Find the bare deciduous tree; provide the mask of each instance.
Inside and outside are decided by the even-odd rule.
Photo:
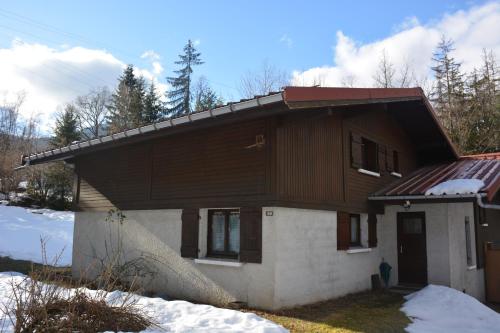
[[[107,87],[102,87],[91,91],[86,95],[80,96],[76,99],[77,115],[79,122],[80,132],[85,138],[90,139],[100,136],[105,124],[108,113],[111,100],[111,94]]]
[[[19,165],[22,154],[30,154],[35,148],[36,139],[38,134],[38,124],[37,117],[33,116],[25,121],[20,115],[20,109],[25,101],[26,95],[24,92],[18,92],[12,100],[8,101],[6,97],[0,105],[0,190],[7,192],[17,187],[22,175],[19,173],[14,172],[14,168]]]
[[[373,78],[377,87],[384,88],[389,88],[394,86],[394,80],[396,72],[393,65],[388,58],[385,48],[382,52],[381,58],[379,62],[377,71]]]
[[[289,74],[266,61],[264,61],[261,67],[256,71],[249,71],[242,77],[239,89],[243,98],[252,98],[256,95],[264,95],[270,92],[279,90],[283,87],[290,83]]]

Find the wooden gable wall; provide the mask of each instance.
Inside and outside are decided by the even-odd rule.
[[[325,109],[290,112],[264,118],[200,129],[81,156],[76,161],[79,178],[79,196],[77,208],[88,210],[107,210],[114,207],[121,209],[152,209],[206,207],[278,206],[366,212],[368,208],[367,196],[397,178],[384,171],[379,178],[359,173],[350,163],[350,133],[354,131],[364,137],[398,151],[401,171],[404,175],[416,168],[416,156],[412,143],[384,108],[380,106],[358,107],[355,111],[348,109],[338,109],[332,112]],[[264,135],[265,144],[261,147],[255,147],[257,135]]]

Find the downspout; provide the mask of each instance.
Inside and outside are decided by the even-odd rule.
[[[477,202],[478,205],[483,208],[488,209],[493,209],[500,210],[500,205],[496,204],[487,204],[482,201],[483,196],[480,194],[476,194]]]

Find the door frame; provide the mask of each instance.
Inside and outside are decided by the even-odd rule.
[[[398,284],[401,284],[400,278],[401,276],[400,272],[401,268],[400,261],[401,260],[400,251],[401,242],[400,235],[401,235],[400,230],[402,223],[404,217],[408,217],[421,218],[423,223],[422,226],[422,231],[424,236],[423,242],[425,258],[425,281],[423,281],[424,285],[428,285],[428,272],[427,249],[427,245],[426,222],[426,217],[424,211],[417,212],[397,212],[397,229],[396,231],[397,235],[396,246],[398,265]],[[404,284],[410,284],[407,282],[401,282]]]

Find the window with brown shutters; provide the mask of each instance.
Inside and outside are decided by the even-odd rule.
[[[370,248],[378,246],[377,245],[378,240],[377,237],[377,219],[376,214],[372,213],[368,214],[368,245]]]
[[[182,228],[181,251],[181,256],[189,258],[197,258],[198,256],[199,215],[199,209],[183,209],[182,214]]]
[[[240,255],[239,257],[241,262],[254,263],[262,263],[262,208],[258,207],[242,207],[240,210]]]
[[[350,243],[350,214],[348,213],[339,211],[337,214],[337,250],[345,250],[349,249]]]
[[[351,161],[351,165],[352,167],[357,169],[362,167],[362,159],[363,161],[362,152],[362,139],[360,135],[351,132],[350,135],[350,143]]]

